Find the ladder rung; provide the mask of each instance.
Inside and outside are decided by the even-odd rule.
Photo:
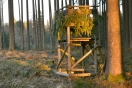
[[[75,46],[81,46],[81,44],[77,44],[73,43],[70,45]]]
[[[72,77],[73,76],[81,76],[79,77],[86,76],[91,76],[91,73],[80,73],[78,74],[72,74],[68,75]]]

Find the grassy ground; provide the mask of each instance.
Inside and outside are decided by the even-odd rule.
[[[57,54],[54,52],[48,52],[38,51],[40,52],[34,51],[27,51],[23,52],[17,51],[0,51],[0,88],[132,88],[132,73],[131,75],[132,69],[132,49],[125,51],[124,54],[124,66],[126,74],[126,78],[127,80],[123,83],[108,83],[105,78],[105,76],[95,77],[89,77],[72,79],[72,81],[69,81],[67,77],[63,77],[56,74],[55,73],[55,69],[56,71],[54,64],[56,64],[57,60]]]

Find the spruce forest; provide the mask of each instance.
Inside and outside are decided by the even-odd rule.
[[[0,88],[132,88],[132,8],[132,0],[0,0]]]

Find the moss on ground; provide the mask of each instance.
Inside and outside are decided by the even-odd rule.
[[[108,80],[110,82],[116,82],[116,83],[120,82],[124,82],[124,78],[123,74],[113,75],[114,74],[109,74],[108,77],[107,81]]]

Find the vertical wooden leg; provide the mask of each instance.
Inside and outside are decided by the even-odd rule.
[[[70,44],[70,27],[68,25],[67,30],[67,42],[69,46],[68,47],[68,74],[72,73],[71,72],[71,48],[69,44]]]
[[[60,41],[60,35],[58,31],[58,64],[61,58],[61,54],[60,47],[59,39]]]
[[[61,55],[60,49],[60,45],[58,45],[58,63],[60,61]]]
[[[97,74],[97,49],[95,49],[94,52],[94,60],[95,70],[95,74]],[[96,45],[96,38],[94,41],[94,48]]]
[[[84,45],[82,45],[81,49],[82,47],[82,56],[84,56]],[[84,68],[85,62],[84,64],[85,61],[83,59],[82,64],[82,68]]]
[[[95,70],[95,74],[97,74],[97,50],[95,48],[94,53],[94,60]]]

